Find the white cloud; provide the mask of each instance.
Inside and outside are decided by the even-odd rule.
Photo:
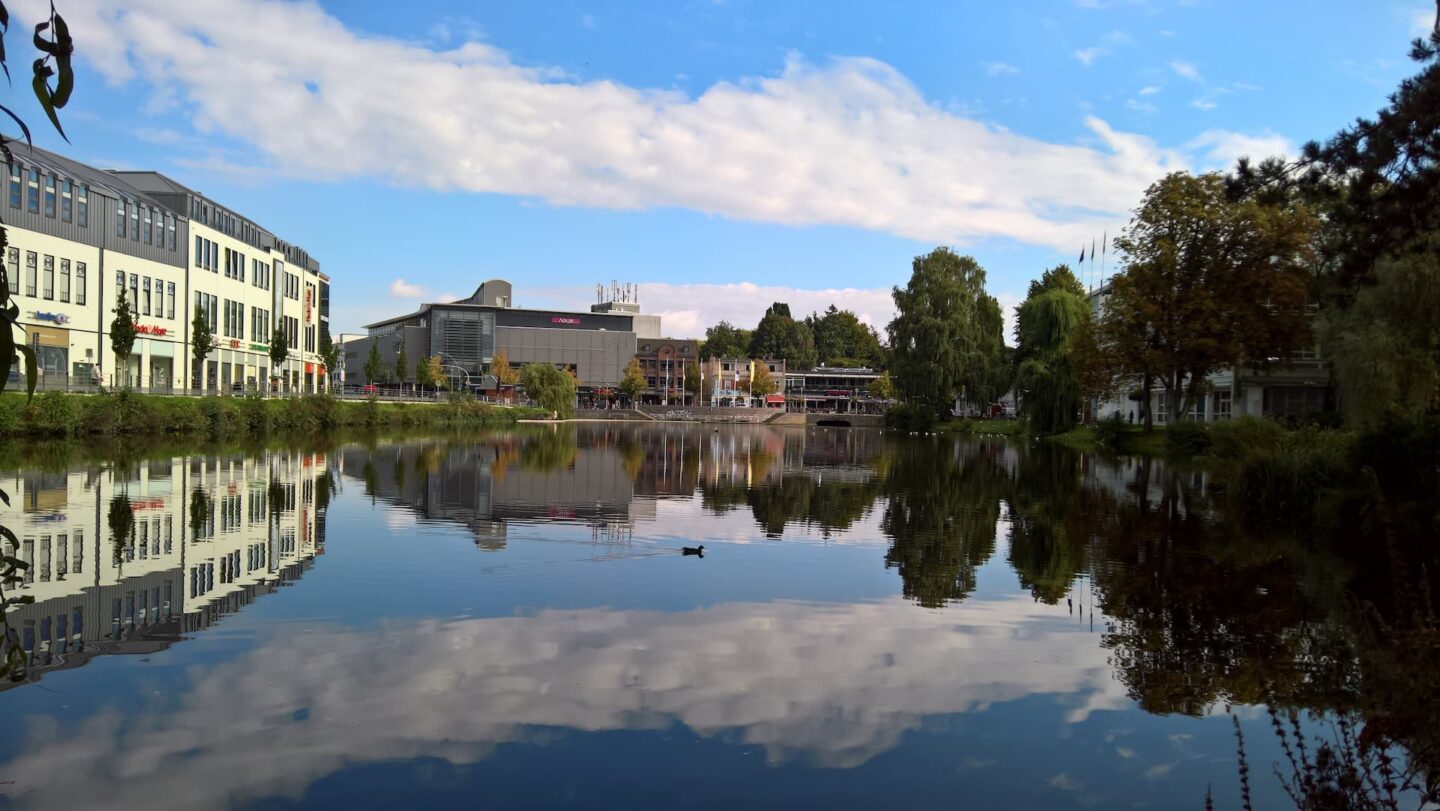
[[[1179,60],[1176,60],[1169,63],[1170,68],[1178,75],[1189,80],[1198,82],[1203,80],[1197,68],[1191,63]]]
[[[1197,109],[1208,111],[1214,109],[1219,105],[1210,97],[1199,97],[1191,101],[1191,106]]]
[[[1133,111],[1147,113],[1152,113],[1157,110],[1156,106],[1150,103],[1141,101],[1133,98],[1126,99],[1126,107]]]
[[[397,278],[389,285],[389,292],[391,296],[402,298],[410,298],[417,299],[426,296],[428,292],[426,288],[420,285],[408,283],[402,278]]]
[[[1141,88],[1138,92],[1139,95],[1144,96],[1156,95],[1162,91],[1161,87],[1154,85],[1149,85]]]
[[[1053,711],[1042,723],[1080,724],[1095,713],[1133,708],[1095,636],[1058,621],[1055,610],[1018,595],[1002,600],[969,600],[962,614],[924,610],[899,598],[869,603],[733,603],[674,613],[587,608],[483,619],[398,621],[377,628],[283,627],[242,656],[185,669],[167,691],[124,717],[108,708],[61,726],[32,724],[5,770],[17,791],[42,788],[46,806],[183,808],[245,805],[263,797],[299,799],[313,782],[358,765],[431,758],[458,765],[482,762],[506,742],[545,746],[535,730],[591,732],[682,726],[700,738],[758,748],[770,765],[795,761],[827,770],[857,767],[890,750],[930,718],[981,712],[995,704],[1041,696]],[[1061,775],[1051,785],[1076,790],[1081,781]],[[1135,767],[1153,766],[1156,755],[1145,755]]]
[[[1284,157],[1294,154],[1294,146],[1289,140],[1275,133],[1266,133],[1256,136],[1242,135],[1222,130],[1209,130],[1187,143],[1186,148],[1199,156],[1202,161],[1201,169],[1223,169],[1232,166],[1239,157],[1248,157],[1257,161],[1270,157]]]
[[[982,66],[987,76],[993,77],[1005,75],[1016,75],[1020,73],[1020,69],[1012,65],[1001,62],[981,62]]]
[[[1097,58],[1110,52],[1107,49],[1099,47],[1092,47],[1074,51],[1074,56],[1085,65],[1089,67]]]
[[[681,207],[754,222],[857,227],[941,243],[992,237],[1063,247],[1127,212],[1154,178],[1185,165],[1185,157],[1140,135],[1115,131],[1100,119],[1088,118],[1079,143],[1052,143],[999,129],[937,106],[893,67],[870,58],[843,58],[817,67],[793,55],[775,75],[717,83],[695,96],[672,90],[637,88],[606,80],[579,82],[553,68],[518,66],[499,47],[471,40],[446,51],[351,31],[317,5],[242,0],[138,1],[74,0],[65,10],[83,54],[111,81],[144,81],[176,92],[197,129],[248,143],[278,172],[310,178],[374,177],[425,188],[533,196],[556,205],[620,208]],[[275,49],[277,36],[306,47]],[[42,0],[22,0],[33,17]]]

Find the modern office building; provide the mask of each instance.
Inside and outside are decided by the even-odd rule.
[[[368,325],[366,338],[346,341],[343,347],[347,386],[414,380],[416,364],[423,358],[438,356],[447,375],[461,377],[470,388],[481,389],[496,355],[503,351],[511,367],[543,362],[573,372],[583,388],[615,387],[619,383],[630,360],[636,356],[638,340],[660,338],[660,317],[641,315],[637,304],[626,301],[605,301],[592,306],[589,312],[522,308],[515,306],[511,283],[496,279],[482,283],[470,297],[453,302],[423,304],[417,311]],[[372,345],[382,360],[384,372],[378,380],[370,380],[364,370]],[[407,368],[397,371],[395,362],[403,355]]]
[[[234,383],[258,387],[271,373],[268,351],[272,330],[286,329],[291,340],[290,360],[278,372],[289,390],[314,390],[323,377],[317,352],[321,333],[328,329],[329,281],[313,258],[242,216],[156,172],[103,171],[45,150],[10,142],[15,159],[9,171],[4,214],[10,244],[4,259],[13,297],[20,307],[20,323],[36,353],[42,388],[86,388],[95,381],[164,390],[187,390],[198,377],[206,389],[230,391]],[[117,368],[109,338],[118,292],[124,289],[140,331],[125,369]],[[197,375],[192,367],[190,326],[194,312],[203,313],[219,343]]]

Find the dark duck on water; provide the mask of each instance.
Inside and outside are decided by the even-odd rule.
[[[703,558],[704,556],[704,544],[694,548],[690,547],[682,547],[682,554],[685,556],[697,556]]]

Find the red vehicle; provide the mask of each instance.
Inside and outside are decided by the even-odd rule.
[[[376,394],[379,390],[375,384],[365,384],[361,389],[362,394]]]

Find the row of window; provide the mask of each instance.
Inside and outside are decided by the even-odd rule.
[[[173,214],[151,206],[132,201],[128,202],[122,198],[117,201],[116,235],[124,239],[127,235],[127,210],[128,212],[128,232],[130,240],[148,245],[155,245],[173,251],[177,249],[176,219]]]
[[[243,302],[224,299],[197,291],[195,295],[195,307],[205,320],[208,328],[227,338],[242,340],[246,339],[245,306]],[[269,310],[251,306],[249,322],[249,339],[256,342],[267,343],[271,340],[271,314]],[[223,312],[223,316],[217,319],[217,312]]]
[[[298,301],[300,297],[300,288],[301,290],[300,278],[298,275],[289,273],[282,270],[280,272],[283,276],[283,287],[282,294],[287,298]]]
[[[176,284],[132,273],[128,275],[129,299],[132,312],[137,315],[171,319],[175,319]],[[116,276],[117,289],[125,289],[127,274],[123,271],[117,271]]]
[[[218,272],[219,266],[219,244],[197,235],[195,239],[194,266],[214,272]]]
[[[88,186],[75,184],[70,178],[58,178],[54,173],[46,172],[42,177],[38,168],[32,165],[26,168],[19,160],[10,164],[9,191],[9,203],[12,208],[20,208],[23,201],[26,211],[40,215],[42,207],[42,185],[44,216],[54,219],[57,215],[57,200],[59,218],[65,222],[75,222],[82,227],[88,227]]]
[[[75,262],[72,287],[72,261],[61,257],[58,264],[59,273],[57,287],[57,268],[56,257],[49,255],[43,255],[43,275],[40,270],[41,257],[35,251],[26,251],[26,260],[24,296],[67,303],[71,302],[73,290],[74,303],[82,305],[86,303],[87,289],[87,268],[84,262]],[[19,261],[20,253],[18,248],[9,247],[6,258],[8,276],[17,287],[20,278]],[[14,293],[19,296],[18,288]]]

